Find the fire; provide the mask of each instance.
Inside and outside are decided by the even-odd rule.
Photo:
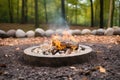
[[[75,36],[73,36],[66,31],[64,31],[62,36],[58,35],[57,34],[52,36],[52,46],[54,46],[59,50],[63,50],[67,48],[69,48],[73,50],[77,49],[78,46],[77,45],[78,41],[73,37]]]

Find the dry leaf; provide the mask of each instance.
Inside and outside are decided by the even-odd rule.
[[[76,71],[79,71],[75,68],[77,67],[71,66],[70,68]]]
[[[82,80],[88,80],[88,78],[87,77],[83,77]]]
[[[102,53],[102,51],[95,51],[98,53]]]
[[[106,69],[101,66],[98,66],[100,72],[102,73],[106,73]]]
[[[16,50],[20,50],[19,46],[18,48],[17,46]]]
[[[107,48],[109,49],[113,47],[111,46],[110,44]]]

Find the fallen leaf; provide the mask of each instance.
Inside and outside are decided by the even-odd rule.
[[[97,66],[96,68],[102,73],[106,73],[106,69],[101,66]]]
[[[88,80],[88,78],[87,77],[83,77],[82,80]]]
[[[78,69],[76,67],[72,66],[70,68],[76,71],[78,71]]]
[[[102,53],[102,51],[95,51],[98,53]]]
[[[17,46],[16,50],[20,50],[19,46],[18,48]]]

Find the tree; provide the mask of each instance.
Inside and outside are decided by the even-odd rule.
[[[17,22],[19,22],[19,0],[17,0]]]
[[[66,20],[65,11],[65,0],[61,0],[61,11],[62,17],[65,21]]]
[[[47,11],[46,4],[46,0],[44,0],[44,4],[45,14],[45,18],[47,24],[48,22]]]
[[[94,25],[94,15],[93,8],[93,4],[92,0],[90,0],[91,6],[91,27],[95,26]]]
[[[108,19],[109,17],[108,22],[108,27],[112,27],[113,25],[113,19],[114,7],[114,0],[110,0],[110,4],[109,11],[109,15]]]
[[[76,21],[75,21],[77,25],[77,14],[78,9],[77,6],[78,0],[76,0],[76,7],[75,5],[76,9],[75,12],[76,20],[75,18]]]
[[[39,26],[39,21],[38,8],[38,0],[35,0],[35,27],[38,28]]]
[[[104,16],[103,18],[104,12],[104,0],[100,0],[100,28],[103,28],[104,26]]]
[[[11,0],[8,0],[8,4],[9,12],[9,19],[10,23],[13,23],[13,5]]]
[[[120,26],[120,0],[119,3],[119,13],[118,11],[119,15],[119,28]]]
[[[22,13],[21,18],[21,23],[23,24],[27,22],[27,0],[22,0],[22,6],[21,15]]]

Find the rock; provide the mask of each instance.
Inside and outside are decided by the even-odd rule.
[[[105,31],[105,29],[99,29],[96,31],[96,35],[104,35]]]
[[[104,34],[107,35],[113,35],[114,31],[114,29],[112,28],[108,28],[106,29]]]
[[[42,38],[45,34],[45,31],[43,29],[39,28],[38,27],[35,31],[35,35],[36,37],[41,36]]]
[[[11,29],[7,31],[7,35],[10,37],[15,37],[16,30],[12,29]]]
[[[97,30],[92,30],[91,34],[96,35]]]
[[[72,30],[72,35],[80,35],[81,34],[81,30],[77,29],[76,30]]]
[[[66,30],[68,34],[72,35],[73,30],[69,30],[71,29],[67,30]]]
[[[56,29],[55,34],[62,35],[62,34],[64,30],[62,29]]]
[[[35,32],[31,30],[29,31],[27,31],[26,34],[27,37],[30,38],[35,36]]]
[[[81,34],[91,34],[91,30],[87,29],[83,29],[81,32]]]
[[[0,38],[7,38],[8,37],[6,32],[2,30],[0,30]]]
[[[53,30],[49,29],[50,30],[46,30],[45,33],[46,36],[49,37],[55,33]]]
[[[15,34],[17,38],[24,38],[26,35],[24,31],[20,29],[19,28],[16,32],[16,34]]]
[[[114,28],[114,30],[113,34],[116,35],[120,35],[120,28]]]

